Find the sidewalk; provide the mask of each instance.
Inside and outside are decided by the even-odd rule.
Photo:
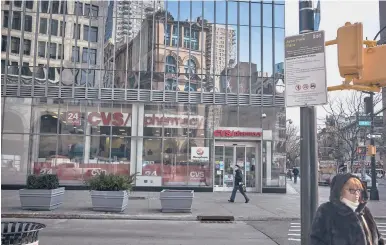
[[[288,220],[299,219],[300,215],[300,196],[290,182],[288,186],[287,194],[273,194],[247,193],[251,199],[250,203],[245,204],[243,198],[238,192],[235,203],[228,203],[230,193],[208,193],[196,192],[194,197],[192,213],[188,214],[167,214],[161,213],[160,208],[159,193],[153,192],[133,192],[130,196],[128,208],[122,213],[112,213],[96,212],[92,210],[90,194],[88,191],[65,191],[64,203],[57,209],[53,211],[30,211],[20,209],[19,191],[1,190],[1,206],[2,218],[48,218],[79,219],[122,219],[157,220],[196,220],[198,215],[225,216],[234,216],[235,220],[245,221],[260,220]],[[372,202],[368,204],[374,216],[382,218],[386,218],[386,201]],[[327,198],[320,198],[320,202],[325,202]],[[321,196],[327,193],[321,192]]]

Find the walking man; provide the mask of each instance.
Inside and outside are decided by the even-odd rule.
[[[297,183],[297,179],[299,174],[299,170],[295,167],[292,172],[293,172],[294,178],[294,183],[296,184]]]
[[[243,175],[239,165],[236,165],[235,168],[235,181],[232,193],[230,198],[228,201],[233,203],[235,199],[237,190],[239,190],[242,195],[243,195],[245,199],[245,203],[249,203],[249,199],[246,194],[243,187],[244,186],[243,179]]]

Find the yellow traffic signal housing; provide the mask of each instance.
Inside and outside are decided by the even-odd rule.
[[[369,85],[381,87],[386,87],[386,45],[382,45],[378,46],[365,48],[363,54],[365,67],[363,69],[362,78],[357,79],[354,77],[353,84],[358,85]]]
[[[361,78],[364,65],[363,50],[363,27],[362,23],[356,23],[352,24],[348,21],[345,26],[341,27],[337,30],[337,37],[336,41],[338,46],[338,62],[339,70],[341,77],[345,78],[347,76],[358,78]]]
[[[367,148],[367,155],[372,156],[370,155],[375,155],[376,153],[376,147],[372,145],[368,145]]]

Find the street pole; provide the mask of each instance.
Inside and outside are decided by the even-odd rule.
[[[371,183],[372,183],[370,191],[370,200],[379,200],[379,193],[376,184],[376,169],[375,154],[374,154],[372,155],[371,156]],[[374,146],[375,145],[375,141],[373,136],[374,134],[374,104],[373,100],[374,94],[375,93],[371,92],[370,95],[371,110],[370,111],[371,124],[370,133],[370,145]]]
[[[301,203],[300,207],[301,215],[301,245],[310,245],[310,230],[315,213],[318,206],[318,169],[317,152],[316,129],[316,112],[315,107],[311,106],[309,107],[301,107],[300,110],[301,123],[300,121],[301,133],[301,142],[300,149],[301,153],[300,157],[301,165],[301,179],[300,183],[301,187]],[[314,31],[314,10],[312,6],[312,1],[305,1],[299,0],[299,33],[302,34]]]

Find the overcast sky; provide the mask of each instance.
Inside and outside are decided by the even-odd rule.
[[[321,21],[319,30],[325,30],[326,41],[335,39],[337,29],[345,24],[345,22],[362,22],[364,30],[364,38],[368,37],[371,41],[379,30],[379,4],[378,0],[353,0],[349,1],[345,0],[321,0]],[[327,82],[328,86],[337,85],[341,84],[342,78],[340,77],[337,65],[337,52],[336,45],[326,47]],[[286,16],[285,20],[286,36],[296,35],[299,31],[298,16],[298,1],[294,0],[286,1],[285,12]],[[287,108],[287,119],[291,119],[294,123],[296,125],[300,126],[300,108]],[[318,107],[317,112],[317,118],[323,118],[326,114],[323,108]],[[348,92],[340,92],[329,92],[333,96],[346,96]],[[316,0],[313,6],[316,7]]]

